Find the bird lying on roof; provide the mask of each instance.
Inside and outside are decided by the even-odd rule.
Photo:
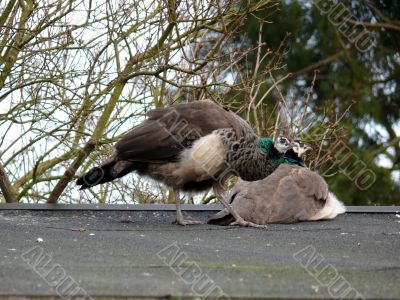
[[[329,192],[327,184],[323,178],[317,173],[303,166],[300,163],[296,165],[282,164],[269,176],[261,180],[252,182],[242,181],[236,184],[229,195],[228,200],[234,209],[244,220],[263,225],[270,223],[291,223],[301,221],[314,221],[324,219],[332,219],[345,212],[345,207],[333,194]],[[210,217],[208,224],[225,225],[230,225],[234,220],[231,214],[225,209]],[[300,159],[303,154],[311,148],[299,140],[292,141],[293,148],[284,155]]]
[[[166,108],[157,108],[149,111],[147,119],[125,135],[116,144],[114,153],[103,165],[91,169],[77,180],[77,184],[83,189],[114,180],[134,171],[140,175],[144,175],[173,188],[176,206],[176,219],[180,225],[204,223],[197,221],[184,219],[180,206],[179,191],[187,191],[194,192],[203,191],[213,187],[217,197],[226,207],[234,217],[237,224],[244,226],[260,226],[243,220],[230,206],[226,201],[224,187],[225,181],[234,174],[247,181],[259,180],[269,175],[282,163],[292,163],[284,155],[291,147],[291,142],[284,136],[280,136],[274,141],[270,138],[259,138],[244,120],[234,113],[210,101],[206,100],[174,105]]]

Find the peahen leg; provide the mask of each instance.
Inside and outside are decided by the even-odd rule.
[[[225,189],[218,183],[219,184],[215,184],[213,188],[217,198],[220,200],[229,212],[234,218],[236,220],[229,225],[237,225],[245,227],[265,228],[267,226],[263,225],[255,224],[256,223],[246,221],[238,214],[226,200],[225,193],[226,195]]]
[[[184,218],[181,210],[181,206],[179,194],[179,190],[178,189],[174,189],[174,196],[176,207],[176,220],[178,224],[183,225],[206,224],[202,221],[188,220]]]

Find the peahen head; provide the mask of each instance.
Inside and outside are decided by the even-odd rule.
[[[312,149],[311,146],[308,145],[302,142],[303,141],[299,138],[298,137],[294,138],[292,143],[293,145],[293,151],[297,154],[299,158],[302,158],[304,154],[304,153]]]
[[[311,147],[306,144],[302,142],[300,138],[294,138],[292,142],[293,148],[288,151],[285,154],[283,159],[285,163],[289,164],[302,166],[305,167],[304,160],[303,162],[302,158],[305,152],[312,149]]]
[[[280,153],[285,153],[290,149],[292,148],[292,145],[289,139],[286,137],[282,135],[279,135],[274,142],[274,146],[276,150]]]
[[[278,137],[275,141],[271,138],[267,138],[267,137],[259,139],[259,146],[261,151],[268,154],[277,152],[280,154],[282,154],[292,148],[292,145],[288,138],[284,136],[278,136]]]

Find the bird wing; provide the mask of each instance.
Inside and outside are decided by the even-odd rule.
[[[306,168],[283,164],[275,172],[286,174],[280,180],[276,192],[270,201],[275,202],[271,205],[275,208],[275,214],[271,218],[270,222],[289,222],[287,223],[304,220],[307,220],[321,210],[325,204],[328,194],[328,187],[324,179],[318,174]]]
[[[160,108],[154,109],[148,112],[148,119],[122,137],[115,145],[119,159],[125,160],[145,162],[163,162],[172,161],[178,158],[179,153],[185,148],[190,147],[194,141],[208,134],[217,129],[226,128],[233,128],[239,138],[250,128],[245,121],[231,111],[225,109],[210,101],[207,100],[175,105],[165,108]]]
[[[328,190],[327,185],[320,175],[306,168],[286,164],[282,164],[269,176],[262,180],[250,182],[242,181],[237,184],[229,195],[232,200],[232,206],[240,216],[246,220],[254,223],[263,225],[269,223],[292,223],[301,220],[308,220],[318,212],[323,207],[328,196]],[[226,209],[209,218],[209,223],[214,224],[226,225],[227,221],[232,221],[232,217]]]

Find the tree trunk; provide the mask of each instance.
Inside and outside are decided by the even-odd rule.
[[[2,192],[6,202],[9,203],[17,202],[15,197],[15,193],[12,186],[11,185],[5,170],[1,163],[0,165],[0,188]]]

